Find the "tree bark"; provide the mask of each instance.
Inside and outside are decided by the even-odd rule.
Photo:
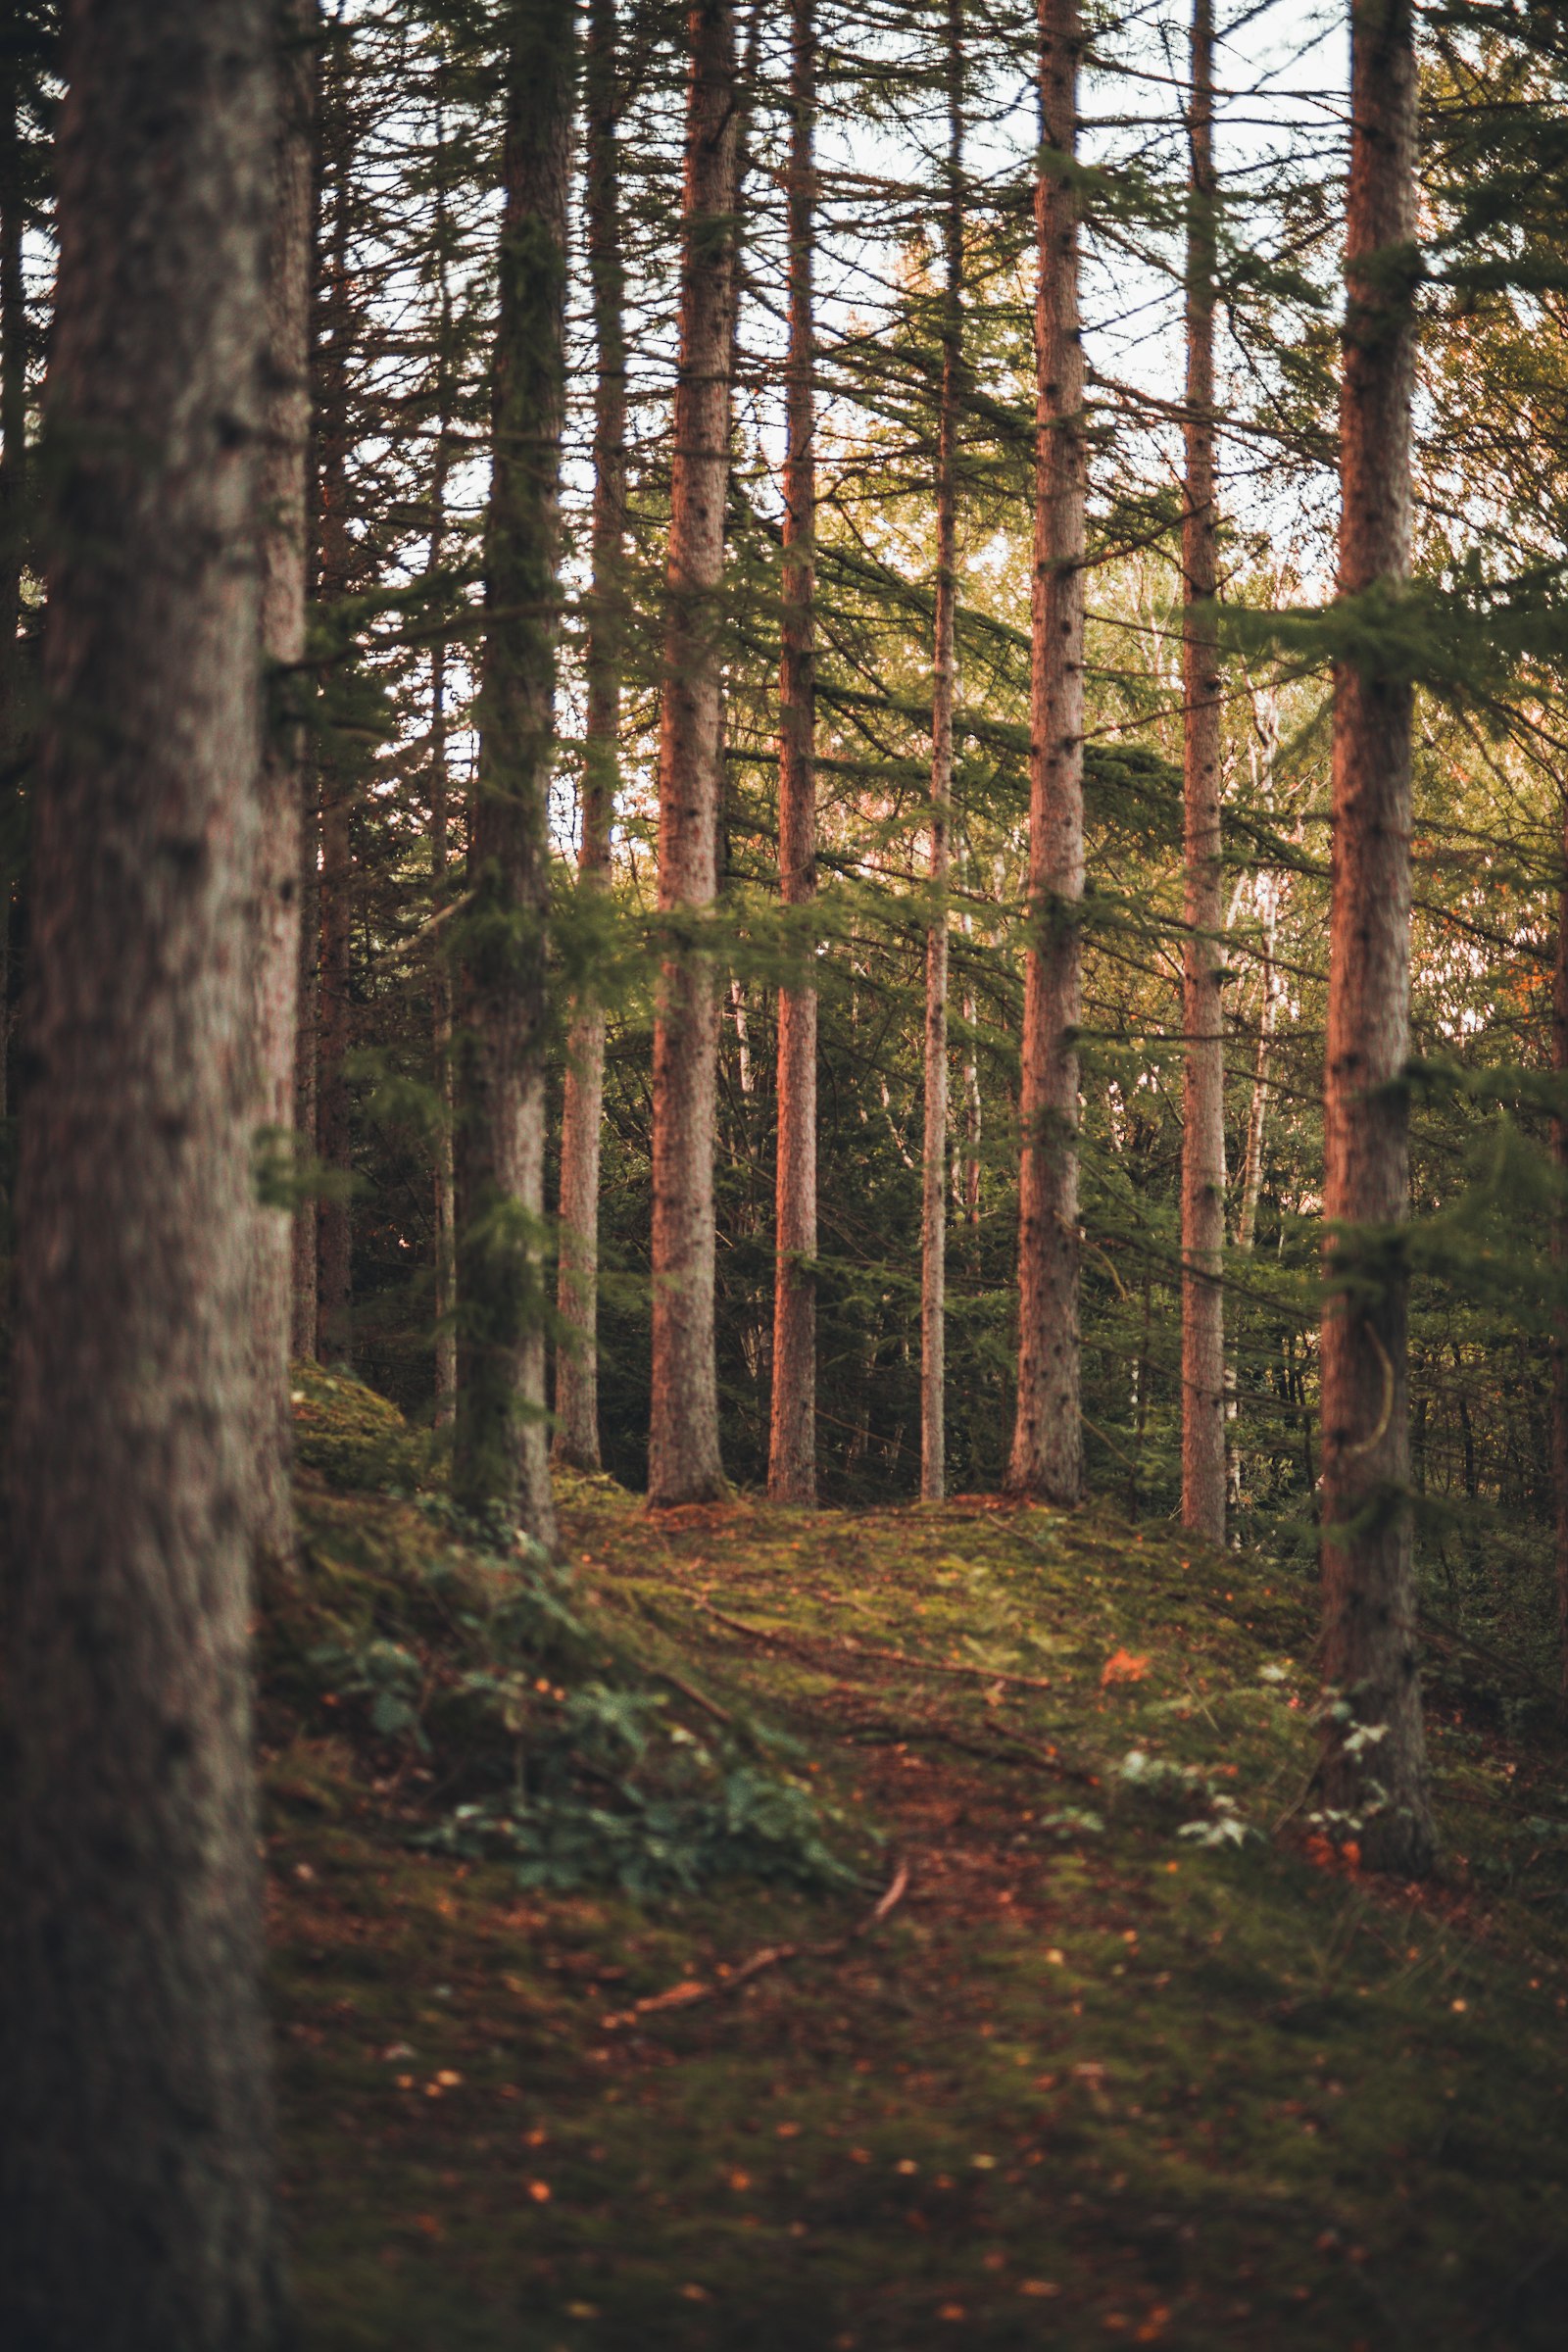
[[[492,479],[486,532],[486,610],[478,768],[470,825],[468,877],[471,905],[463,921],[456,1133],[460,1369],[454,1464],[454,1492],[470,1508],[504,1509],[543,1545],[556,1541],[545,1407],[543,1185],[546,1127],[546,925],[549,885],[548,797],[554,752],[561,547],[560,479],[564,402],[566,243],[575,76],[575,0],[511,0],[506,15],[508,92],[499,308],[492,391]]]
[[[792,0],[791,151],[788,183],[789,345],[785,382],[786,395],[779,760],[779,885],[785,907],[809,906],[816,889],[814,612],[814,544],[815,522],[813,247],[815,197],[816,31],[813,0]],[[773,1502],[808,1508],[815,1505],[815,1337],[817,999],[814,985],[792,982],[780,988],[778,1003],[776,1240],[768,1492]]]
[[[434,1426],[449,1429],[455,1421],[458,1379],[456,1274],[456,1179],[453,1050],[454,986],[450,956],[444,940],[432,959],[432,1055],[437,1104],[433,1181],[434,1240]],[[438,94],[436,128],[438,184],[436,202],[437,265],[439,279],[436,439],[432,465],[429,569],[438,576],[446,560],[447,491],[451,461],[454,395],[451,379],[453,321],[445,155],[445,105]],[[440,632],[431,646],[429,743],[432,898],[436,919],[445,914],[451,858],[451,800],[448,756],[448,641]]]
[[[277,106],[267,284],[267,407],[260,485],[261,626],[270,689],[260,780],[262,819],[254,1041],[258,1084],[255,1119],[261,1141],[254,1336],[262,1425],[256,1434],[265,1553],[275,1561],[290,1556],[294,1542],[289,1367],[293,1302],[292,1165],[296,1149],[295,1061],[298,1002],[305,744],[299,666],[306,651],[307,469],[314,201],[313,130],[317,0],[288,0],[278,19]],[[272,1168],[286,1180],[268,1186]]]
[[[1222,990],[1223,976],[1220,776],[1221,715],[1218,647],[1212,608],[1217,589],[1214,398],[1214,283],[1216,261],[1216,189],[1213,157],[1213,0],[1194,0],[1188,132],[1191,146],[1186,296],[1187,368],[1186,470],[1183,527],[1184,856],[1185,859],[1182,1374],[1182,1525],[1217,1545],[1224,1543],[1226,1518],[1223,1264],[1225,1170]]]
[[[1326,1304],[1321,1343],[1324,1676],[1338,1709],[1326,1722],[1319,1779],[1325,1809],[1355,1821],[1367,1865],[1415,1877],[1432,1865],[1434,1835],[1427,1794],[1411,1560],[1406,1369],[1406,1272],[1396,1230],[1406,1218],[1412,690],[1406,679],[1379,671],[1372,647],[1336,664],[1334,684],[1332,905],[1325,1117]],[[1414,361],[1416,76],[1411,0],[1352,0],[1351,146],[1347,243],[1348,295],[1341,418],[1340,596],[1397,592],[1409,573],[1411,514],[1411,412]]]
[[[25,206],[24,124],[24,54],[20,34],[11,45],[9,82],[0,98],[0,792],[7,800],[18,790],[25,725],[24,649],[20,634],[27,491],[26,411],[28,335],[24,260]],[[15,875],[0,863],[0,1120],[8,1116],[11,1023],[11,921]]]
[[[937,566],[934,625],[931,806],[928,874],[933,908],[927,931],[923,1074],[921,1355],[921,1497],[938,1502],[945,1495],[946,1241],[949,1104],[948,1039],[950,835],[954,761],[954,716],[956,681],[956,439],[962,346],[963,217],[962,182],[962,0],[947,0],[948,164],[944,228],[944,281],[936,496]]]
[[[718,1435],[715,1346],[713,1172],[717,1033],[711,956],[700,934],[716,893],[722,698],[720,624],[733,342],[738,110],[733,0],[695,0],[689,14],[691,51],[684,189],[678,375],[675,392],[663,684],[659,759],[659,904],[672,939],[662,967],[654,1049],[653,1367],[649,1500],[657,1506],[711,1498],[725,1491]]]
[[[1557,1304],[1552,1319],[1550,1448],[1560,1665],[1560,1706],[1568,1715],[1568,1305]],[[1561,1087],[1568,1096],[1568,799],[1564,797],[1562,859],[1552,983],[1552,1067]],[[1553,1115],[1551,1134],[1560,1191],[1552,1227],[1552,1255],[1559,1284],[1568,1278],[1568,1104]]]
[[[315,1092],[317,1152],[324,1182],[317,1204],[316,1352],[324,1360],[352,1358],[352,1154],[347,1062],[352,1044],[352,927],[355,879],[353,830],[355,784],[350,761],[322,730],[316,764],[320,855],[315,893],[318,908]],[[348,360],[353,328],[349,247],[353,136],[349,51],[352,35],[339,5],[332,37],[323,50],[321,96],[323,176],[330,172],[332,190],[331,231],[317,313],[321,330],[316,353],[318,548],[317,601],[325,608],[343,600],[352,587],[355,550],[348,522],[350,431]]]
[[[1044,157],[1035,194],[1038,241],[1036,498],[1032,620],[1030,894],[1031,940],[1026,968],[1020,1104],[1020,1342],[1017,1408],[1006,1483],[1009,1491],[1070,1504],[1079,1500],[1083,1480],[1078,1289],[1078,1031],[1081,1019],[1080,906],[1083,894],[1083,561],[1085,538],[1084,375],[1078,306],[1079,199],[1068,160],[1075,155],[1077,83],[1082,38],[1078,0],[1039,0],[1039,62]]]
[[[578,864],[578,891],[603,894],[609,887],[613,817],[619,786],[619,738],[625,595],[627,360],[623,312],[625,274],[620,232],[617,31],[614,0],[590,0],[585,74],[587,147],[584,205],[598,368],[595,391],[592,576],[585,660],[587,699]],[[594,1471],[602,1465],[597,1374],[598,1238],[606,1025],[604,1007],[590,988],[576,1007],[568,1033],[561,1152],[559,1313],[564,1330],[557,1360],[555,1456],[563,1463]]]
[[[257,1509],[252,1020],[264,805],[257,519],[275,14],[270,0],[75,0],[68,12],[58,172],[59,270],[47,411],[54,465],[46,698],[34,838],[29,1082],[23,1113],[6,1600],[6,1832],[0,2132],[0,2340],[37,2352],[268,2352],[281,2340],[247,1660]]]

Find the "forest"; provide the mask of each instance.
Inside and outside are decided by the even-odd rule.
[[[1568,2319],[1568,23],[1541,0],[5,0],[0,53],[0,2343],[11,2352],[923,2352],[936,2345],[1559,2352]]]

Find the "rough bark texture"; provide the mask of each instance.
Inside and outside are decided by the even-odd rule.
[[[785,906],[809,906],[816,888],[814,614],[815,457],[812,253],[815,200],[816,36],[813,0],[794,0],[789,183],[789,349],[787,357],[779,744],[779,886]],[[775,1263],[768,1494],[776,1503],[809,1507],[815,1504],[815,1278],[810,1266],[816,1255],[816,1073],[817,1001],[814,987],[794,982],[780,989],[778,1004]]]
[[[318,917],[316,980],[316,1136],[318,1160],[326,1180],[316,1205],[317,1255],[316,1352],[325,1361],[352,1357],[352,1229],[349,1190],[352,1172],[348,1057],[352,1044],[352,927],[355,879],[353,830],[355,780],[343,745],[322,732],[316,764],[320,855],[315,893]],[[355,552],[348,516],[349,403],[348,362],[352,328],[349,237],[352,126],[341,9],[324,52],[320,91],[322,171],[332,189],[330,234],[319,264],[316,387],[318,539],[316,595],[323,608],[341,601],[353,586]]]
[[[449,1429],[455,1420],[458,1378],[456,1297],[456,1180],[453,1055],[454,991],[451,958],[444,938],[431,962],[432,1059],[438,1100],[438,1119],[433,1167],[435,1426]],[[438,575],[447,558],[447,488],[451,462],[454,396],[450,364],[453,334],[450,231],[444,176],[436,196],[437,264],[440,289],[436,436],[432,466],[429,569]],[[429,745],[432,894],[435,920],[446,916],[451,858],[451,800],[448,759],[448,643],[439,633],[431,646]],[[438,95],[436,136],[438,150],[445,145],[445,107]]]
[[[262,824],[260,611],[255,554],[275,14],[270,0],[76,0],[70,9],[58,173],[59,274],[48,411],[54,460],[45,734],[38,774],[28,1077],[22,1131],[6,1603],[0,2155],[0,2341],[38,2352],[258,2352],[280,2341],[247,1661],[255,1506],[255,1356],[248,1330],[256,1219],[251,1172],[253,953]]]
[[[21,35],[14,35],[4,54],[11,71],[0,96],[0,793],[8,799],[17,786],[24,742],[24,670],[20,631],[22,575],[24,552],[27,469],[26,436],[27,324],[24,268],[24,183],[23,108],[25,62]],[[8,1114],[11,1021],[11,915],[14,876],[0,863],[0,1120]]]
[[[493,471],[486,526],[486,629],[480,707],[480,747],[468,851],[469,910],[463,919],[456,1131],[460,1369],[454,1462],[455,1492],[470,1507],[501,1507],[540,1544],[556,1540],[545,1409],[544,1174],[546,926],[549,881],[548,796],[553,756],[561,559],[560,474],[564,400],[564,302],[575,63],[574,0],[513,0],[506,13],[508,87],[499,305],[492,390]]]
[[[945,267],[936,493],[937,565],[934,627],[930,842],[928,871],[933,909],[927,931],[923,1071],[921,1353],[921,1499],[938,1502],[945,1494],[945,1376],[947,1159],[949,1112],[948,1038],[950,837],[956,675],[956,433],[962,347],[962,0],[948,0],[947,79],[949,145],[944,230]]]
[[[1078,1294],[1078,1031],[1081,1019],[1080,904],[1083,893],[1083,575],[1085,485],[1082,416],[1084,372],[1078,310],[1079,201],[1072,176],[1056,161],[1075,151],[1077,79],[1082,37],[1077,0],[1039,0],[1039,59],[1043,144],[1047,152],[1035,191],[1038,245],[1036,508],[1032,615],[1030,905],[1032,935],[1026,968],[1020,1102],[1020,1337],[1017,1410],[1006,1482],[1008,1490],[1070,1504],[1079,1498],[1083,1477]]]
[[[1568,1309],[1559,1307],[1553,1315],[1552,1343],[1551,1469],[1558,1615],[1561,1707],[1568,1714]],[[1560,1083],[1568,1089],[1568,805],[1565,801],[1562,842],[1563,868],[1559,891],[1552,990],[1552,1068]],[[1552,1119],[1552,1145],[1561,1193],[1552,1228],[1553,1261],[1560,1280],[1568,1269],[1568,1109],[1566,1105]]]
[[[1320,1777],[1325,1807],[1359,1821],[1362,1856],[1370,1866],[1414,1876],[1431,1866],[1434,1840],[1426,1786],[1410,1548],[1405,1272],[1396,1231],[1406,1215],[1410,863],[1410,685],[1378,672],[1370,654],[1335,667],[1331,951],[1325,1111],[1328,1296],[1322,1330],[1324,1680],[1349,1714],[1327,1722]],[[1341,421],[1342,508],[1339,585],[1342,596],[1397,589],[1408,573],[1411,507],[1410,447],[1414,351],[1416,87],[1411,0],[1356,0],[1352,10],[1352,117],[1347,250],[1348,300]]]
[[[1214,383],[1215,178],[1213,161],[1213,24],[1211,0],[1194,0],[1189,128],[1191,152],[1186,294],[1187,360],[1186,466],[1183,529],[1184,861],[1185,865],[1183,1160],[1182,1165],[1182,1525],[1216,1544],[1224,1542],[1226,1515],[1223,1271],[1225,1164],[1222,1003],[1223,952],[1220,786],[1221,710],[1217,640],[1212,609],[1217,587]]]
[[[718,1436],[715,1348],[713,1167],[716,1077],[716,996],[701,919],[715,898],[722,711],[720,618],[733,346],[738,110],[733,0],[696,0],[689,14],[691,56],[684,184],[678,374],[675,393],[663,688],[659,755],[659,903],[673,942],[662,965],[654,1053],[653,1236],[653,1366],[649,1500],[657,1505],[712,1498],[724,1490]]]
[[[623,318],[624,270],[620,238],[617,35],[614,0],[590,0],[585,67],[586,160],[584,209],[597,355],[594,432],[593,568],[585,658],[587,700],[578,865],[578,890],[602,893],[609,882],[612,824],[619,783],[619,729],[625,601],[626,407],[627,363]],[[555,1455],[565,1464],[596,1470],[601,1464],[597,1370],[597,1287],[602,1116],[606,1029],[604,1007],[590,991],[575,1010],[569,1029],[561,1148],[559,1313],[566,1329],[557,1361]]]
[[[268,254],[266,413],[260,486],[261,624],[269,686],[261,773],[262,825],[254,1035],[260,1184],[253,1332],[261,1423],[256,1436],[266,1554],[279,1560],[293,1551],[292,1433],[288,1373],[293,1308],[292,1185],[268,1185],[270,1171],[290,1172],[295,1145],[295,1057],[300,948],[303,783],[306,755],[299,669],[306,644],[307,470],[314,172],[313,137],[317,0],[284,0],[279,19],[272,203]]]

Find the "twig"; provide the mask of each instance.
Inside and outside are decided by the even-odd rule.
[[[1009,1673],[983,1667],[944,1663],[889,1648],[861,1643],[842,1635],[820,1636],[782,1634],[735,1618],[700,1595],[697,1604],[723,1624],[744,1635],[786,1647],[803,1647],[813,1640],[878,1661],[895,1663],[932,1674],[1043,1690],[1053,1688],[1050,1679]]]
[[[691,1684],[669,1669],[654,1665],[646,1665],[645,1670],[673,1688],[699,1708],[726,1727],[732,1727],[735,1719],[731,1713]]]
[[[900,1861],[890,1885],[870,1911],[846,1934],[827,1941],[811,1943],[782,1943],[761,1948],[734,1970],[712,1982],[691,1981],[678,1984],[662,1993],[642,1998],[625,2012],[612,2014],[603,2020],[604,2031],[615,2031],[634,2024],[651,2015],[691,2006],[731,1993],[768,1969],[799,1958],[833,1959],[882,1925],[902,1900],[910,1882],[907,1862]]]

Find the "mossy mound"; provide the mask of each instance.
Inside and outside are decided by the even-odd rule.
[[[309,1362],[298,1362],[291,1373],[295,1459],[301,1469],[318,1473],[336,1488],[367,1493],[411,1492],[432,1484],[435,1441],[413,1432],[396,1406],[343,1370],[329,1370]]]

